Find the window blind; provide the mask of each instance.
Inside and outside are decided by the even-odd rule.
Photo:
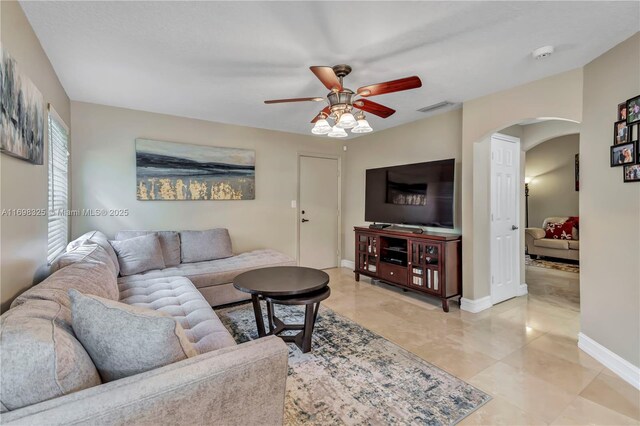
[[[69,132],[68,128],[60,118],[51,105],[49,105],[48,126],[49,141],[48,180],[48,246],[47,259],[49,264],[65,249],[68,242],[68,216],[67,212],[68,206],[68,152]]]

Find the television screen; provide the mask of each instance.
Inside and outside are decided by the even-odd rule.
[[[436,161],[366,170],[365,220],[369,222],[376,222],[396,224],[408,224],[435,227],[454,228],[454,191],[455,159]]]

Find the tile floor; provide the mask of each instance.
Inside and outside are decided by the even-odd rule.
[[[534,267],[526,267],[530,295],[509,300],[477,314],[460,311],[456,303],[451,303],[451,312],[443,313],[439,300],[408,293],[384,284],[377,284],[365,277],[356,282],[350,269],[340,268],[330,270],[332,294],[324,305],[411,351],[431,363],[463,379],[492,395],[494,399],[462,421],[464,425],[587,424],[614,425],[640,424],[640,392],[606,369],[598,362],[577,348],[577,336],[579,329],[579,286],[577,274]]]

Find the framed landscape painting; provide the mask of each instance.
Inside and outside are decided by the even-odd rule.
[[[42,165],[44,156],[45,116],[45,103],[41,93],[28,77],[21,73],[15,61],[4,48],[0,45],[0,152],[24,160],[37,165]]]
[[[203,146],[143,139],[135,139],[136,153],[137,199],[146,201],[215,200],[255,200],[255,150]]]

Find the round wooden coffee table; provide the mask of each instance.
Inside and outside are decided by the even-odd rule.
[[[251,295],[259,338],[269,335],[277,335],[287,342],[294,342],[304,352],[310,352],[313,330],[321,301],[330,296],[329,277],[324,271],[311,268],[292,266],[281,266],[256,269],[238,275],[233,282],[235,289],[252,294]],[[275,315],[274,306],[275,304],[286,305],[305,305],[305,317],[304,324],[286,324]],[[266,301],[269,326],[269,333],[266,332],[260,304],[260,297]],[[286,330],[301,330],[297,335],[279,335]]]

